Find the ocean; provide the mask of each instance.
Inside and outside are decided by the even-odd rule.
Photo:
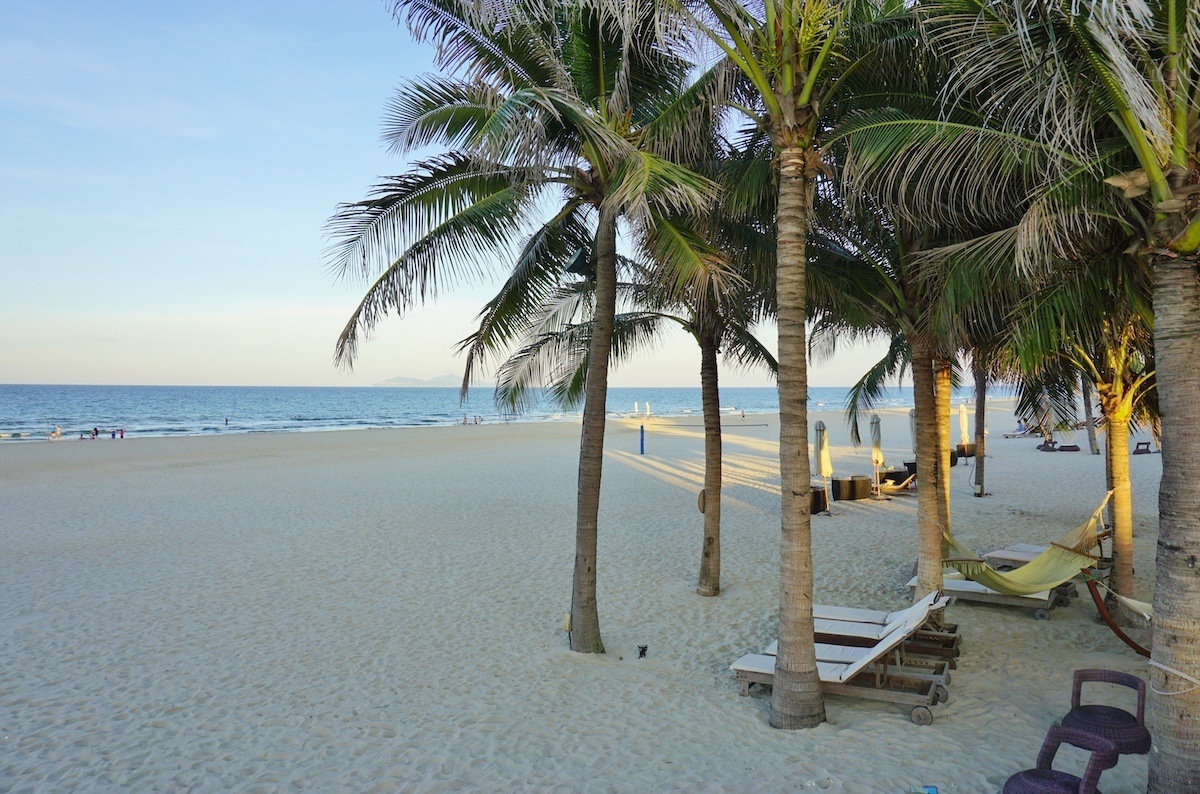
[[[0,441],[44,440],[57,424],[68,439],[98,430],[106,437],[123,429],[126,436],[168,436],[268,432],[296,432],[453,424],[468,421],[558,421],[578,418],[580,411],[563,411],[544,403],[517,417],[500,417],[488,388],[473,389],[465,403],[460,403],[458,389],[425,387],[255,387],[44,385],[0,385]],[[621,387],[609,389],[607,407],[610,415],[621,416],[648,410],[659,416],[701,415],[700,388]],[[770,413],[779,410],[775,387],[744,388],[721,389],[722,412]],[[839,387],[809,387],[809,410],[843,410],[848,389]],[[878,407],[912,406],[912,388],[897,388]]]

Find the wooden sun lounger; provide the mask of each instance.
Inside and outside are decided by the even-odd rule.
[[[951,667],[956,666],[954,660],[960,653],[961,639],[957,632],[957,625],[933,620],[930,613],[943,609],[954,600],[950,597],[934,593],[928,595],[910,607],[892,612],[820,605],[814,605],[814,628],[817,642],[861,646],[871,646],[905,620],[919,615],[918,628],[904,643],[905,652],[915,656],[930,656],[949,659]]]
[[[931,593],[912,605],[899,610],[887,611],[857,608],[817,604],[813,607],[814,618],[819,619],[887,625],[903,620],[916,609],[923,607],[930,611],[941,609],[949,605],[952,599],[940,597],[939,593]]]
[[[951,664],[945,660],[932,660],[916,656],[911,657],[903,643],[884,657],[894,674],[902,674],[915,680],[929,680],[946,687],[951,683]],[[874,653],[874,647],[817,642],[815,646],[816,659],[820,662],[826,662],[844,664],[853,664]],[[763,655],[777,656],[778,641],[776,639],[764,649]],[[941,701],[949,699],[944,696]]]
[[[909,716],[915,724],[928,725],[934,719],[930,707],[937,704],[946,691],[945,687],[930,678],[929,673],[906,670],[903,665],[893,665],[885,661],[888,654],[897,649],[915,628],[905,625],[898,628],[853,663],[817,661],[817,670],[823,691],[829,694],[846,695],[913,706]],[[773,685],[775,657],[764,654],[748,654],[735,661],[730,667],[736,674],[741,695],[746,696],[752,684]]]
[[[958,600],[1032,609],[1036,620],[1048,620],[1050,610],[1057,606],[1067,606],[1070,601],[1069,592],[1059,588],[1043,591],[1029,595],[1012,595],[1000,593],[976,582],[964,578],[956,571],[943,574],[943,592],[952,596]],[[909,592],[915,592],[918,577],[914,577],[908,582]]]

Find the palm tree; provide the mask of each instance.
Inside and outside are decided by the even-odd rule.
[[[456,76],[422,78],[400,86],[384,120],[385,136],[394,151],[404,153],[435,145],[450,151],[419,162],[408,175],[382,181],[369,200],[342,206],[331,220],[333,269],[374,279],[338,341],[336,358],[351,363],[359,342],[388,311],[400,313],[436,296],[443,282],[485,277],[487,269],[479,260],[506,260],[519,245],[501,301],[520,289],[545,291],[558,280],[575,253],[581,252],[595,275],[593,330],[586,379],[578,477],[575,564],[572,589],[571,648],[577,652],[603,653],[596,594],[598,521],[609,352],[615,313],[618,223],[625,223],[640,246],[648,246],[680,282],[697,276],[702,284],[712,264],[673,229],[666,216],[709,206],[715,185],[677,163],[708,143],[691,137],[692,130],[712,127],[690,123],[709,114],[719,82],[711,71],[689,86],[691,64],[659,44],[652,7],[630,2],[610,16],[586,3],[486,7],[460,0],[395,0],[392,12],[405,19],[416,37],[431,39],[438,47],[439,64]],[[464,386],[474,372],[469,360]]]
[[[944,0],[927,4],[939,43],[958,60],[961,90],[988,84],[999,98],[993,108],[1002,124],[1036,116],[1045,122],[1043,137],[1085,161],[1089,177],[1106,179],[1136,206],[1141,222],[1133,232],[1142,241],[1136,252],[1152,266],[1154,277],[1154,331],[1163,456],[1154,622],[1152,690],[1176,693],[1180,680],[1167,671],[1195,668],[1200,656],[1200,579],[1193,574],[1200,547],[1200,424],[1192,405],[1200,379],[1195,363],[1200,357],[1200,205],[1196,197],[1200,182],[1200,7],[1188,0],[1154,0],[1144,3],[1050,0],[1034,4],[1009,4],[972,0]],[[1178,791],[1200,779],[1200,687],[1174,696],[1151,696],[1147,722],[1156,740],[1150,756],[1149,791]],[[1039,246],[1071,247],[1072,232],[1089,232],[1095,221],[1082,218],[1078,208],[1059,204],[1067,221],[1044,229]]]
[[[781,506],[781,556],[780,622],[770,722],[774,728],[792,729],[815,726],[826,719],[816,666],[812,612],[813,579],[809,506],[810,478],[808,459],[806,339],[806,236],[816,181],[825,168],[819,140],[844,86],[843,77],[855,71],[875,45],[868,23],[881,17],[882,9],[898,4],[868,0],[771,0],[760,4],[743,4],[733,0],[674,0],[675,4],[741,73],[748,87],[742,108],[771,139],[777,166],[777,260],[776,283],[779,369]]]

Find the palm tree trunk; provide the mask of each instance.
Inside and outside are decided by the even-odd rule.
[[[1157,549],[1152,661],[1200,678],[1200,425],[1193,400],[1200,391],[1200,281],[1196,278],[1200,257],[1194,251],[1189,255],[1155,257],[1155,286],[1154,290],[1156,377],[1162,426],[1162,476],[1159,495],[1159,532]],[[1149,761],[1149,792],[1193,791],[1200,782],[1200,689],[1156,667],[1148,672],[1153,690],[1178,694],[1150,696],[1147,723],[1154,738]]]
[[[1086,374],[1081,374],[1081,390],[1084,407],[1085,423],[1090,450],[1092,455],[1099,455],[1101,451],[1098,442],[1092,405],[1093,397],[1092,383]]]
[[[701,354],[701,369],[700,373],[705,434],[704,519],[704,534],[700,570],[697,591],[700,596],[717,596],[720,591],[721,548],[720,533],[722,473],[722,445],[718,377],[718,346],[713,334],[703,331],[699,335]]]
[[[587,370],[578,474],[576,548],[571,611],[571,650],[583,653],[604,653],[599,624],[597,598],[597,561],[598,517],[601,485],[606,409],[608,364],[616,310],[616,238],[617,214],[613,209],[601,208],[595,244],[596,287],[594,312]]]
[[[777,265],[778,384],[780,413],[780,461],[782,504],[780,561],[781,571],[779,640],[769,724],[776,728],[791,729],[816,726],[825,720],[824,705],[816,666],[813,617],[813,580],[810,515],[810,483],[807,423],[806,318],[806,235],[819,161],[816,152],[801,146],[780,147],[779,162]]]
[[[1112,544],[1113,566],[1110,577],[1110,586],[1115,592],[1129,597],[1133,596],[1133,527],[1129,459],[1129,422],[1118,408],[1108,413],[1106,440],[1106,452],[1111,476],[1113,528],[1113,540]],[[1123,609],[1117,609],[1118,616],[1126,613]]]
[[[975,422],[975,454],[974,459],[975,465],[974,496],[979,497],[986,496],[984,475],[985,471],[986,413],[986,406],[988,371],[986,357],[977,349],[973,358],[973,371],[975,386],[976,405]]]
[[[914,594],[915,601],[942,588],[942,576],[943,542],[939,517],[938,494],[939,466],[936,398],[931,345],[917,338],[912,344],[912,360],[916,430],[916,450],[918,481],[917,523],[918,527],[918,585]]]
[[[951,534],[950,507],[951,468],[950,464],[951,436],[949,427],[951,412],[951,363],[948,359],[936,358],[934,362],[935,372],[935,379],[938,457],[939,463],[937,483],[938,491],[938,519],[943,532]],[[948,545],[943,545],[943,555],[948,557]]]

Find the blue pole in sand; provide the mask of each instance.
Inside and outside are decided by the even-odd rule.
[[[645,445],[645,427],[643,423],[640,427],[640,450],[639,454],[644,455]]]

